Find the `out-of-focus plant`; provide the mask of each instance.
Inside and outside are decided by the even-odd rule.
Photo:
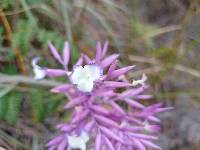
[[[16,125],[17,118],[18,120],[20,110],[22,105],[23,98],[21,93],[15,92],[11,92],[5,96],[1,97],[0,100],[0,120],[5,120],[14,125],[15,123]]]
[[[52,94],[45,92],[45,90],[39,89],[41,90],[36,90],[36,89],[32,91],[31,100],[32,108],[35,120],[40,122],[44,121],[44,119],[56,111],[58,107],[62,102],[62,96],[58,97],[53,97]]]
[[[156,29],[158,28],[154,25],[148,24],[141,21],[137,18],[134,18],[130,19],[131,28],[133,33],[132,32],[132,37],[135,37],[136,40],[139,36],[140,40],[139,38],[138,41],[139,42],[143,41],[147,46],[147,48],[150,48],[154,46],[154,44],[153,39],[148,38],[144,37],[149,33],[155,30]],[[135,41],[136,43],[137,41],[137,40]]]

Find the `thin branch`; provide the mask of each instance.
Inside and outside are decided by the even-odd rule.
[[[142,42],[147,39],[153,38],[157,36],[159,36],[163,34],[179,30],[183,29],[182,28],[182,26],[180,25],[172,25],[170,26],[162,27],[154,30],[154,31],[149,32],[145,34],[141,37],[134,40],[134,42],[140,43],[141,42]]]
[[[155,58],[151,58],[142,56],[130,55],[129,58],[130,61],[134,61],[143,63],[147,63],[157,65],[159,63]]]
[[[200,78],[200,72],[194,69],[180,65],[176,64],[178,65],[175,65],[174,67],[176,70],[184,72],[192,75],[196,77]]]
[[[26,12],[28,10],[36,9],[41,8],[43,7],[41,6],[43,3],[40,4],[37,4],[30,6],[27,8],[17,10],[13,11],[8,11],[4,12],[5,16],[9,16],[18,14]]]
[[[42,86],[52,87],[57,86],[62,84],[62,83],[55,81],[45,79],[43,80],[36,80],[30,77],[17,75],[8,75],[0,73],[0,84],[13,83],[19,84],[20,83],[35,85]]]
[[[12,85],[10,85],[5,88],[5,89],[0,91],[0,98],[4,96],[10,92],[13,88],[15,88],[16,85],[14,84]]]
[[[128,57],[131,61],[135,61],[140,62],[147,63],[151,64],[156,65],[153,70],[151,67],[150,69],[148,68],[145,73],[147,72],[148,73],[154,72],[156,69],[156,71],[160,71],[162,67],[162,63],[158,60],[157,60],[154,58],[149,58],[141,56],[139,56],[132,55]],[[179,64],[177,64],[173,66],[173,69],[189,74],[195,77],[200,78],[200,72],[197,70],[187,67],[184,66]],[[139,75],[143,74],[141,73],[143,72],[139,72],[140,73]]]
[[[151,74],[156,73],[162,70],[162,67],[160,66],[153,66],[155,67],[150,67],[142,70],[133,72],[128,74],[132,79],[132,77],[136,77],[140,76],[145,73],[146,74]]]
[[[160,35],[163,34],[174,31],[180,30],[181,29],[181,25],[170,25],[172,26],[163,27],[149,33],[146,34],[146,36],[145,34],[143,38],[146,39],[155,37]]]

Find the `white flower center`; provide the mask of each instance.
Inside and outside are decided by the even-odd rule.
[[[151,130],[150,126],[148,122],[145,122],[144,124],[144,128],[146,131],[150,131]]]
[[[86,144],[89,140],[89,137],[87,133],[83,131],[82,131],[80,136],[75,136],[77,135],[72,136],[68,136],[68,141],[69,147],[75,149],[86,150]]]
[[[84,67],[80,66],[76,67],[73,72],[71,76],[72,83],[77,85],[77,87],[80,91],[85,92],[91,92],[93,90],[94,82],[95,81],[99,79],[101,75],[101,70],[99,66],[95,65],[85,65]]]

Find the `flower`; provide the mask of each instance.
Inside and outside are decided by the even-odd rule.
[[[71,148],[83,150],[86,150],[86,144],[89,140],[89,137],[86,132],[82,131],[80,136],[68,136],[68,141],[70,149]]]
[[[143,74],[141,79],[139,80],[133,80],[132,83],[133,86],[136,86],[140,84],[142,85],[145,84],[146,80],[147,82],[147,78],[146,74]]]
[[[148,86],[146,83],[147,78],[144,74],[141,79],[130,83],[126,77],[126,75],[129,71],[133,70],[135,66],[130,66],[119,68],[117,64],[119,56],[118,54],[113,54],[105,58],[108,47],[108,42],[101,46],[100,42],[97,43],[96,48],[96,54],[94,59],[89,58],[86,54],[81,54],[80,58],[79,58],[71,71],[68,66],[70,50],[69,49],[69,45],[66,41],[63,51],[63,55],[61,56],[53,45],[49,42],[49,46],[52,54],[58,62],[62,64],[64,68],[58,69],[53,69],[45,68],[46,76],[55,77],[64,76],[68,78],[70,82],[54,87],[51,91],[55,93],[64,93],[69,100],[63,108],[72,110],[72,115],[69,121],[57,125],[57,129],[59,130],[59,135],[47,143],[48,150],[53,150],[57,149],[61,150],[78,148],[82,150],[89,149],[99,150],[103,148],[107,150],[130,150],[134,149],[139,150],[144,150],[148,148],[157,149],[161,149],[158,145],[154,144],[155,140],[159,140],[156,134],[159,130],[161,121],[157,116],[158,113],[172,109],[172,107],[164,107],[163,103],[159,103],[150,105],[145,105],[141,102],[152,98],[152,96],[144,93]]]
[[[46,74],[45,70],[38,65],[37,64],[40,59],[39,57],[36,57],[32,59],[32,63],[31,63],[33,68],[34,74],[35,75],[34,78],[35,79],[37,80],[42,79],[46,76]]]
[[[77,87],[80,91],[87,92],[91,92],[93,88],[94,84],[94,81],[99,80],[101,76],[101,72],[102,72],[100,67],[96,65],[85,65],[84,67],[80,66],[75,67],[73,72],[71,76],[71,79],[72,83],[77,85]]]

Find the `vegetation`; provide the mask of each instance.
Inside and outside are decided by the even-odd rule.
[[[55,84],[65,81],[65,79],[54,81],[48,77],[44,82],[40,83],[32,79],[33,74],[31,66],[31,59],[36,56],[41,56],[41,65],[52,67],[59,67],[57,62],[53,58],[49,52],[47,45],[48,41],[52,41],[61,52],[64,41],[68,40],[71,46],[72,55],[71,64],[77,59],[81,52],[85,52],[90,56],[94,56],[96,41],[109,41],[109,51],[119,52],[121,55],[122,65],[127,64],[137,64],[136,71],[129,74],[130,79],[134,78],[138,78],[144,73],[148,74],[150,84],[154,89],[155,101],[161,100],[176,106],[176,98],[185,94],[190,99],[199,102],[200,68],[199,64],[200,56],[199,54],[200,36],[199,28],[200,22],[199,16],[200,12],[200,5],[198,0],[186,0],[182,1],[178,0],[142,0],[129,0],[125,1],[121,0],[117,1],[111,0],[7,0],[0,0],[0,145],[10,149],[29,149],[37,150],[44,149],[45,144],[54,131],[54,127],[59,120],[67,119],[69,112],[63,112],[62,107],[66,100],[65,95],[57,96],[50,94],[49,89]],[[200,145],[195,143],[190,143],[189,148],[198,149]],[[137,72],[137,68],[144,69]]]

